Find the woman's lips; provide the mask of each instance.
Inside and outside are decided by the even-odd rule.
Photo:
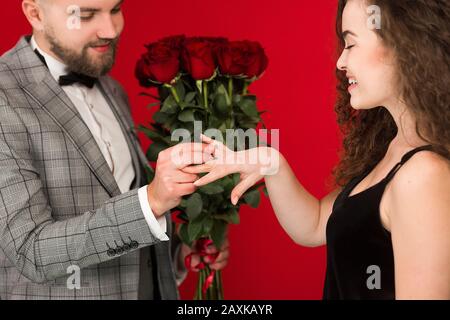
[[[350,92],[357,87],[357,84],[353,84],[348,87],[348,92]]]

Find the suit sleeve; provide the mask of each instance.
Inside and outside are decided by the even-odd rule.
[[[0,90],[0,248],[25,277],[36,283],[43,283],[67,275],[68,266],[76,265],[81,268],[111,260],[128,253],[161,242],[151,232],[145,220],[140,204],[137,189],[112,198],[95,210],[83,213],[76,217],[61,221],[55,221],[52,217],[52,209],[38,172],[33,165],[33,160],[27,130],[21,119],[9,104]]]

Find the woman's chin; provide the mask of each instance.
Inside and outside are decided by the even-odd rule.
[[[368,110],[377,107],[371,104],[365,103],[356,99],[355,99],[352,97],[351,101],[350,99],[350,104],[353,109],[358,110]]]

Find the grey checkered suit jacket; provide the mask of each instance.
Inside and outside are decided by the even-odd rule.
[[[142,213],[138,198],[138,188],[146,183],[143,168],[147,163],[134,130],[127,97],[120,85],[108,76],[99,79],[100,86],[122,128],[130,149],[136,173],[132,191],[122,194],[95,140],[71,101],[30,47],[28,37],[22,37],[16,46],[0,58],[0,299],[141,299],[141,292],[152,292],[153,284],[150,270],[156,266],[161,298],[166,299],[177,299],[178,295],[172,262],[170,243],[157,240],[151,233]],[[68,289],[67,281],[72,271],[68,267],[72,265],[80,267],[81,288],[77,290]],[[150,245],[155,249],[156,261],[150,258]],[[172,225],[168,219],[169,233]]]

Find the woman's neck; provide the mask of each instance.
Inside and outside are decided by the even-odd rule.
[[[416,130],[416,118],[404,104],[398,103],[396,104],[392,104],[388,107],[386,107],[392,116],[397,126],[397,134],[390,144],[389,149],[392,151],[397,151],[401,153],[406,150],[408,150],[429,144],[425,140],[420,137],[419,136]]]

